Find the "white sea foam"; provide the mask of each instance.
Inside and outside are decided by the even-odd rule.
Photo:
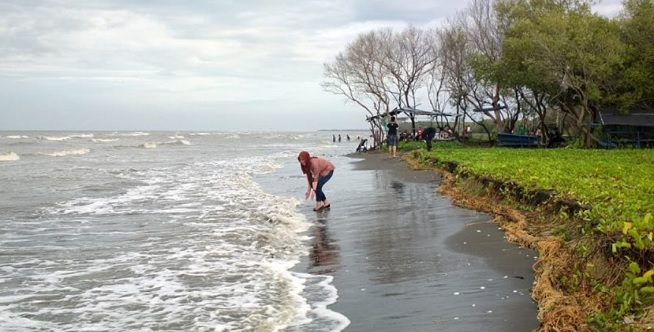
[[[122,132],[118,132],[120,133],[116,133],[113,135],[128,137],[135,137],[144,136],[148,136],[151,134],[147,132],[128,132],[130,133]]]
[[[107,139],[95,138],[91,140],[94,142],[113,142],[118,141],[120,140],[116,138],[112,139]]]
[[[74,134],[69,137],[73,138],[92,138],[96,135],[92,134]]]
[[[5,137],[5,138],[12,139],[25,139],[30,137],[26,135],[8,135],[6,136]]]
[[[88,154],[91,150],[87,148],[81,148],[79,149],[75,149],[59,151],[51,153],[47,153],[46,155],[57,157],[71,156]]]
[[[97,144],[98,154],[111,154],[107,162],[99,166],[83,157],[73,161],[79,164],[73,185],[66,178],[56,183],[67,190],[53,191],[52,201],[29,213],[39,218],[29,219],[29,227],[21,227],[19,218],[13,231],[0,234],[0,249],[13,248],[7,252],[17,259],[0,267],[0,272],[10,284],[0,285],[0,302],[5,310],[0,313],[0,330],[21,331],[35,326],[42,330],[63,331],[123,330],[264,331],[340,331],[350,323],[345,317],[326,308],[338,298],[330,277],[289,272],[307,251],[309,221],[298,211],[299,199],[267,193],[254,179],[278,169],[297,154],[296,148],[271,148],[269,142],[261,148],[247,137],[242,140],[260,150],[234,154],[222,161],[212,153],[221,144],[232,145],[217,135],[214,142],[211,136],[194,140],[193,150],[201,152],[194,158],[187,158],[188,148],[171,146],[146,153],[135,147],[145,141],[139,138],[124,138],[126,149],[113,149]],[[169,134],[153,133],[147,140],[165,142]],[[301,144],[314,153],[316,144]],[[56,159],[45,159],[49,166],[59,163]],[[160,155],[165,156],[166,163],[155,158]],[[103,168],[98,178],[97,166]],[[56,146],[68,146],[69,141]]]
[[[72,137],[70,136],[39,136],[36,138],[49,141],[64,141],[72,139]]]
[[[176,139],[178,140],[163,142],[159,144],[166,145],[191,145],[190,141],[182,139]]]
[[[69,134],[71,135],[61,136],[37,136],[37,139],[40,139],[50,141],[64,141],[73,139],[78,138],[92,138],[96,135],[92,134]],[[22,137],[20,138],[24,138],[26,137]]]
[[[327,306],[335,303],[338,297],[337,290],[332,284],[333,276],[314,275],[302,273],[294,273],[297,278],[304,281],[304,286],[299,294],[298,299],[301,303],[302,310],[298,310],[297,314],[293,322],[289,326],[291,331],[301,330],[302,331],[325,330],[327,327],[329,331],[343,331],[351,322],[346,316],[328,309]]]
[[[156,149],[157,147],[157,143],[151,142],[147,142],[140,145],[140,146],[147,149]]]
[[[3,161],[16,161],[20,159],[20,156],[17,154],[13,152],[8,152],[6,153],[0,154],[0,162]]]

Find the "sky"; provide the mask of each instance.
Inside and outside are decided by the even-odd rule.
[[[409,2],[393,0],[26,0],[1,0],[0,5],[0,130],[82,130],[299,131],[326,129],[367,129],[365,111],[341,97],[324,91],[319,84],[324,81],[323,64],[329,62],[360,34],[383,27],[404,28],[410,24],[422,28],[434,27],[442,24],[468,6],[468,2],[459,0],[413,0]],[[596,12],[610,17],[616,15],[622,6],[620,0],[603,0],[593,7]]]

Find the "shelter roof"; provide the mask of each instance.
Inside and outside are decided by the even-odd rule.
[[[415,115],[421,115],[433,117],[440,116],[452,116],[452,114],[440,112],[422,110],[410,107],[404,107],[400,108],[396,108],[391,111],[389,111],[388,115],[394,116],[400,114]],[[369,121],[385,117],[385,114],[377,115],[368,118],[368,122]]]
[[[488,107],[490,108],[476,108],[471,111],[476,112],[484,112],[493,111],[496,109],[492,107]],[[497,110],[506,109],[507,107],[506,105],[502,105],[502,106],[497,107]]]
[[[642,110],[634,110],[629,113],[625,114],[616,109],[607,109],[600,111],[600,118],[603,125],[616,125],[640,127],[654,127],[654,110],[640,109]]]

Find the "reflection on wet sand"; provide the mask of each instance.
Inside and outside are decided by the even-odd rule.
[[[339,165],[343,176],[335,179],[330,189],[338,193],[339,199],[334,199],[331,214],[324,230],[312,229],[314,244],[320,244],[336,253],[335,261],[319,267],[333,271],[333,284],[338,290],[338,301],[328,308],[347,316],[351,323],[346,332],[401,331],[528,331],[538,328],[537,307],[529,295],[529,289],[533,281],[530,274],[534,253],[506,242],[501,231],[489,215],[456,207],[449,200],[435,193],[438,183],[431,173],[409,171],[402,163],[373,157],[366,160],[371,168],[359,168],[363,172],[345,172],[348,165]],[[321,258],[318,264],[326,264]]]
[[[329,209],[327,209],[318,213],[318,218],[312,229],[313,238],[312,243],[312,247],[310,253],[310,269],[313,273],[320,274],[328,274],[336,272],[339,266],[340,262],[339,247],[331,237],[330,233],[327,226],[328,222]]]

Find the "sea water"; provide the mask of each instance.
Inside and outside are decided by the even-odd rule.
[[[349,144],[332,142],[332,132],[0,132],[0,331],[342,331],[349,323],[347,317],[328,308],[339,297],[330,276],[301,273],[291,270],[309,252],[309,223],[301,211],[306,183],[295,160],[300,149],[331,158],[341,157],[357,148],[354,140]]]

